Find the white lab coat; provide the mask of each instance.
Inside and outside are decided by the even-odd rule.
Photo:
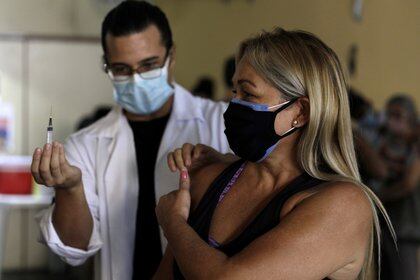
[[[127,120],[122,113],[121,108],[116,108],[105,117],[89,127],[70,136],[66,143],[66,152],[69,162],[81,169],[85,194],[94,222],[93,230],[88,247],[86,251],[64,245],[59,238],[51,221],[51,217],[54,205],[40,215],[39,221],[43,239],[50,249],[71,265],[79,265],[85,262],[88,257],[95,255],[95,278],[103,280],[131,280],[132,276],[133,257],[135,238],[137,205],[139,185],[136,156],[133,134]],[[160,145],[155,168],[155,184],[156,202],[163,195],[177,188],[179,175],[171,172],[167,166],[167,153],[187,142],[194,144],[201,143],[211,146],[222,153],[230,152],[224,133],[223,113],[226,108],[226,104],[221,102],[214,102],[193,96],[181,86],[176,84],[172,111]],[[167,242],[161,231],[162,248],[166,247]]]

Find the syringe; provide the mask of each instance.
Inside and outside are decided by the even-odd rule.
[[[50,115],[49,117],[49,121],[47,129],[46,142],[48,144],[52,144],[53,138],[53,133],[52,116],[52,105],[51,107]]]

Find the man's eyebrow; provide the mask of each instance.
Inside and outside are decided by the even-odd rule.
[[[138,62],[138,64],[142,64],[150,62],[152,62],[159,59],[159,56],[151,56],[153,57],[149,57]]]
[[[153,56],[142,60],[137,63],[139,65],[147,63],[154,62],[159,59],[159,56]],[[127,66],[131,67],[127,64],[122,62],[114,62],[116,63],[111,63],[111,65],[116,66]]]

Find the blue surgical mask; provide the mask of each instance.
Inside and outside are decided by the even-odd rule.
[[[133,75],[128,81],[122,81],[112,80],[114,87],[114,99],[118,104],[131,113],[142,115],[147,115],[155,112],[161,108],[167,101],[173,93],[175,91],[168,81],[169,56],[162,68],[153,70],[149,72]],[[157,71],[161,71],[159,77],[153,77]],[[143,78],[149,76],[154,78]]]

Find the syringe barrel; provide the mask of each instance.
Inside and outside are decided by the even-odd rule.
[[[53,131],[51,130],[47,130],[47,134],[46,141],[47,144],[52,144],[53,138]]]

